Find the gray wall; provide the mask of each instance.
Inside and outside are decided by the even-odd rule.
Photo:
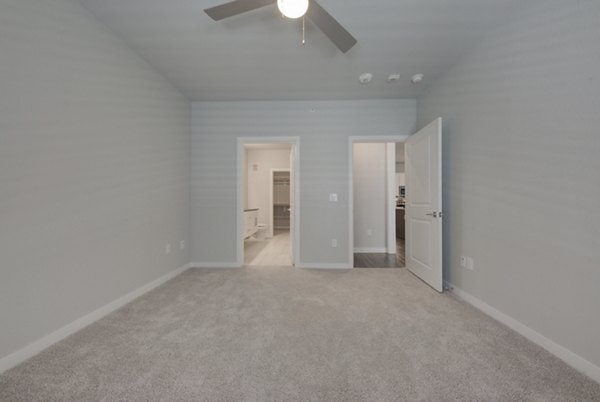
[[[188,262],[189,254],[177,248],[180,239],[187,240],[189,229],[189,178],[190,104],[184,97],[101,25],[75,0],[3,0],[0,6],[0,199],[0,358],[8,354]],[[165,256],[165,243],[173,243],[173,254]]]
[[[387,159],[386,143],[354,143],[353,148],[353,174],[354,190],[353,194],[354,200],[353,208],[354,212],[354,252],[377,252],[381,253],[387,251],[386,235],[387,219]],[[370,229],[371,235],[367,234]]]
[[[444,120],[444,145],[445,275],[450,282],[595,364],[600,366],[600,287],[600,42],[600,2],[593,0],[582,1],[539,0],[525,2],[507,23],[484,38],[481,44],[430,88],[418,101],[419,126],[424,125],[440,115]],[[460,254],[472,255],[476,264],[473,272],[459,268]]]
[[[387,135],[406,135],[415,132],[416,116],[416,100],[382,100],[378,101],[263,102],[193,102],[192,114],[192,262],[236,263],[236,139],[240,136],[300,136],[300,263],[348,264],[348,136]],[[338,193],[339,203],[329,203],[329,193]],[[338,248],[331,248],[331,238],[338,239]]]

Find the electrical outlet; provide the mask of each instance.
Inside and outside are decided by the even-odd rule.
[[[171,244],[167,244],[165,247],[165,254],[170,254],[171,252]]]
[[[372,229],[368,229],[367,231],[367,235],[370,236],[372,236],[373,232]]]
[[[332,202],[336,202],[338,201],[338,197],[337,193],[330,193],[329,196],[329,201]]]
[[[331,246],[332,248],[336,248],[338,245],[337,239],[332,239],[331,242]]]
[[[474,270],[474,259],[471,257],[467,257],[467,264],[466,268],[472,271]]]
[[[185,248],[185,242],[186,241],[182,240],[179,242],[179,246],[180,250],[186,249]]]
[[[467,264],[467,260],[466,256],[461,256],[460,259],[460,266],[464,268],[466,268]]]

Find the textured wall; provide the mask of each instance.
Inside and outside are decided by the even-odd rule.
[[[126,47],[75,0],[2,0],[0,6],[0,214],[0,358],[188,262],[188,253],[178,249],[179,240],[187,240],[189,229],[189,162],[190,104],[182,95]],[[173,243],[173,254],[165,256],[165,243]]]
[[[418,103],[420,127],[439,116],[444,118],[444,145],[445,275],[447,280],[595,364],[600,366],[600,321],[597,316],[600,309],[600,112],[600,2],[595,0],[559,1],[526,1],[504,26],[489,33],[479,46],[431,87]],[[460,254],[472,255],[476,264],[473,272],[459,268]]]
[[[348,235],[348,136],[407,135],[415,132],[416,112],[416,100],[384,100],[377,101],[261,102],[204,102],[192,103],[192,262],[205,262],[236,263],[236,141],[239,136],[300,136],[300,263],[348,264]],[[339,203],[329,203],[329,193],[338,193]],[[331,238],[337,238],[339,247],[331,248]]]

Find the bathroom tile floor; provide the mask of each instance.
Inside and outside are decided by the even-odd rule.
[[[290,235],[289,230],[275,230],[273,238],[263,240],[249,239],[244,241],[244,264],[252,266],[292,266],[291,250],[290,245]]]

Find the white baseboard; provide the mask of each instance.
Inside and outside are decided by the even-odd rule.
[[[354,268],[343,263],[300,263],[294,266],[295,268],[306,269],[349,269]],[[228,269],[244,268],[236,263],[210,262],[194,262],[189,264],[191,269],[200,268]]]
[[[386,247],[354,247],[354,253],[387,253],[387,251],[388,251]]]
[[[23,362],[63,339],[91,324],[162,284],[180,274],[189,268],[189,263],[153,281],[82,317],[18,350],[0,359],[0,373],[1,373]]]
[[[229,263],[225,262],[194,262],[189,264],[191,269],[192,268],[226,268],[228,269],[233,268],[242,268],[240,265],[234,262]]]
[[[349,264],[341,263],[299,263],[296,267],[296,268],[305,269],[351,269],[354,267],[347,265]]]
[[[600,367],[562,346],[551,340],[508,315],[498,310],[472,295],[448,282],[445,281],[446,288],[460,298],[498,321],[502,323],[531,341],[545,349],[577,370],[585,374],[600,384]]]

